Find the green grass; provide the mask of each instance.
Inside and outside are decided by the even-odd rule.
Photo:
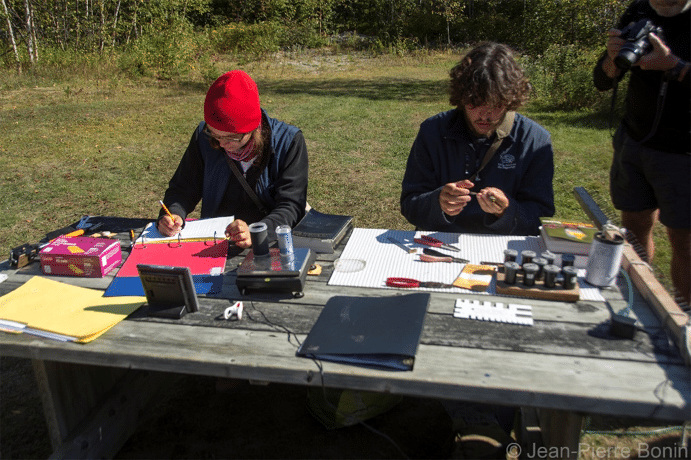
[[[159,202],[198,121],[202,118],[202,105],[209,82],[200,76],[173,81],[131,80],[123,77],[105,60],[90,79],[85,71],[30,71],[18,76],[0,70],[0,133],[0,193],[3,212],[0,216],[0,247],[9,248],[39,239],[44,233],[76,221],[83,214],[155,218]],[[399,212],[400,184],[409,150],[420,123],[429,116],[450,108],[446,91],[449,69],[459,60],[460,54],[426,52],[404,57],[336,56],[313,54],[307,57],[294,56],[242,65],[258,83],[262,104],[269,114],[303,129],[310,154],[309,202],[320,211],[355,215],[357,227],[412,229]],[[608,215],[617,216],[610,204],[607,189],[611,145],[607,121],[596,113],[552,111],[536,104],[521,111],[550,130],[555,148],[555,187],[557,217],[584,220],[585,216],[572,194],[573,187],[582,186],[592,193]],[[657,265],[667,274],[670,253],[663,234],[659,231]],[[222,59],[214,64],[221,71],[235,68],[237,64]]]
[[[195,127],[203,115],[202,105],[209,82],[200,76],[176,81],[128,80],[105,62],[93,72],[64,70],[25,72],[21,77],[0,69],[0,212],[0,248],[7,250],[22,243],[37,241],[47,232],[77,221],[82,214],[154,218],[159,212],[159,202]],[[408,153],[420,123],[429,116],[450,108],[446,91],[448,71],[461,56],[453,53],[423,53],[401,58],[387,57],[325,56],[306,66],[299,56],[289,61],[263,61],[242,66],[258,83],[262,104],[270,115],[300,127],[305,134],[310,156],[309,203],[320,211],[353,215],[358,227],[413,229],[399,213],[400,186]],[[616,217],[608,196],[608,172],[611,155],[610,134],[606,119],[599,113],[554,111],[536,104],[521,111],[551,131],[555,153],[555,193],[557,218],[586,219],[573,194],[574,186],[585,186],[608,215]],[[669,247],[661,227],[656,234],[658,273],[668,273]],[[215,64],[218,69],[231,70],[237,64],[222,59]],[[594,443],[620,442],[600,435]]]

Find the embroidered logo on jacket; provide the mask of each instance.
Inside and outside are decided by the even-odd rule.
[[[505,169],[507,170],[516,168],[515,158],[512,154],[504,153],[500,155],[498,167],[500,169]]]

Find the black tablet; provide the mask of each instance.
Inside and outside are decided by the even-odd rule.
[[[179,319],[187,312],[195,312],[199,310],[198,302],[191,273],[188,267],[178,267],[138,264],[137,269],[147,300],[149,316]]]

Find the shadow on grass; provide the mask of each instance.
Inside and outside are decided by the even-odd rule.
[[[379,101],[384,100],[415,102],[435,102],[447,95],[447,80],[420,80],[412,78],[380,79],[364,79],[338,78],[325,80],[285,80],[257,81],[261,93],[294,94],[304,94],[316,96],[337,98],[342,97],[353,97]]]
[[[544,105],[539,105],[528,105],[525,110],[527,116],[542,124],[554,127],[580,128],[598,130],[606,130],[610,128],[609,113],[601,111],[574,111],[556,110]],[[615,129],[621,119],[616,115],[613,119],[613,125]]]

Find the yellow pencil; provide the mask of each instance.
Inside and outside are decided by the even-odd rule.
[[[159,200],[159,202],[164,210],[166,212],[173,222],[175,222],[175,220],[173,216],[166,206],[165,205],[162,200]]]

